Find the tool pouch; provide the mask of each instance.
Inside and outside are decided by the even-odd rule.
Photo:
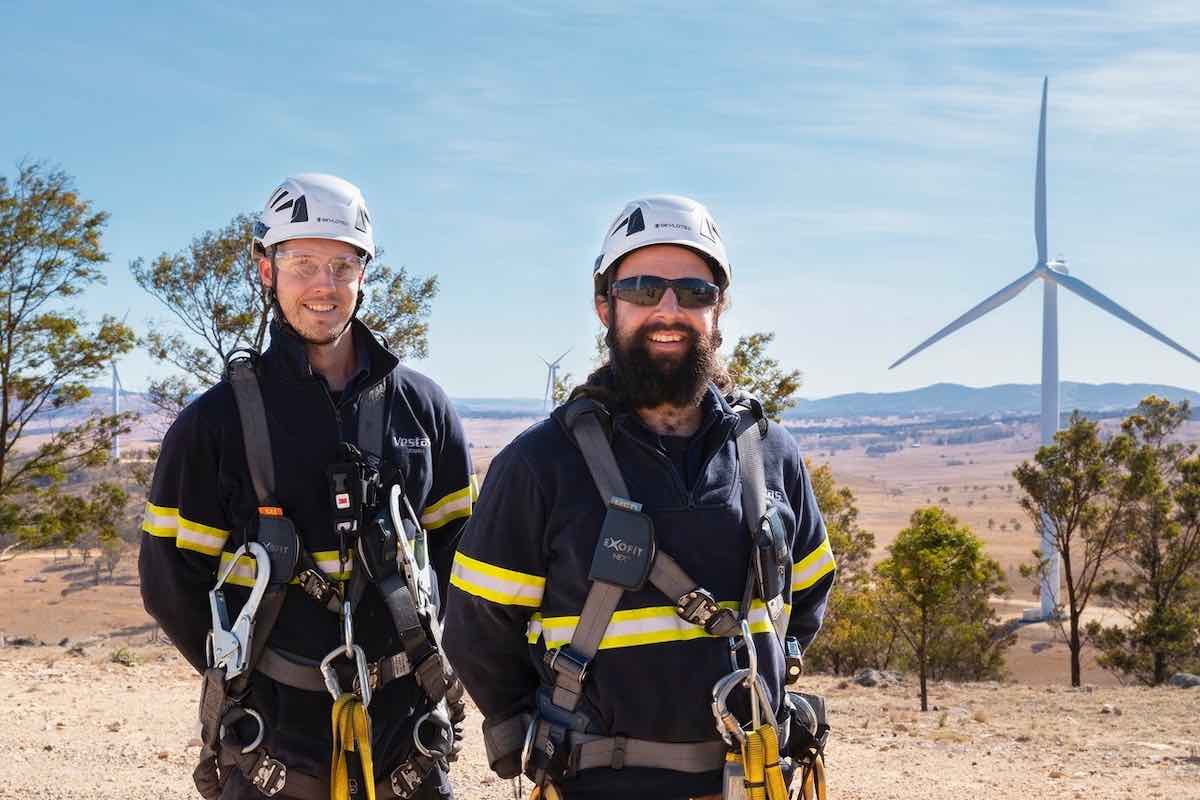
[[[789,691],[787,705],[791,716],[787,750],[789,756],[793,758],[797,764],[810,765],[822,755],[830,729],[827,720],[825,701],[821,696]]]
[[[654,537],[653,522],[650,517],[642,512],[640,504],[621,498],[613,497],[609,502],[589,571],[589,580],[601,581],[616,585],[630,591],[640,590],[646,583],[654,558]]]
[[[786,585],[787,571],[789,564],[789,555],[786,528],[777,506],[770,506],[763,517],[753,544],[752,561],[756,594],[760,600],[769,605],[782,595]]]

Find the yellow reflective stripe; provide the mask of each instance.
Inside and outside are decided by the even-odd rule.
[[[220,553],[229,535],[229,531],[200,523],[183,517],[177,508],[158,506],[147,502],[143,522],[143,529],[152,535],[161,538],[176,538],[176,547],[215,556]]]
[[[477,474],[473,473],[469,477],[469,487],[471,491],[472,500],[473,502],[478,500],[480,493],[480,486]]]
[[[256,576],[256,562],[252,556],[243,555],[239,557],[236,564],[233,568],[226,581],[227,583],[247,587],[252,587]],[[221,553],[219,572],[225,569],[233,557],[232,553],[226,551]]]
[[[346,571],[341,571],[338,551],[319,551],[312,553],[314,560],[319,568],[331,579],[342,581],[350,579],[353,563],[353,550],[349,551]],[[255,558],[248,555],[238,557],[238,561],[226,582],[236,585],[251,587],[257,575]],[[222,551],[219,569],[223,569],[232,559],[233,554],[228,551]],[[290,582],[294,584],[298,582],[294,577]]]
[[[354,561],[354,548],[349,548],[347,552],[346,570],[342,570],[338,550],[327,551],[317,551],[312,553],[313,558],[319,568],[329,577],[335,580],[347,580],[351,577]]]
[[[793,566],[791,584],[791,588],[793,592],[805,589],[810,587],[827,574],[833,571],[836,566],[835,559],[827,536],[820,545]]]
[[[451,584],[468,593],[499,604],[523,606],[536,608],[540,606],[545,583],[545,578],[492,565],[457,552],[454,558],[450,580]]]
[[[673,606],[657,606],[615,612],[598,647],[603,650],[706,638],[714,638],[700,627],[681,619],[676,613]],[[543,618],[540,613],[534,615],[527,627],[527,641],[532,645],[542,636],[547,649],[569,644],[580,616],[566,616]],[[748,618],[752,633],[763,634],[774,631],[764,603],[754,600]],[[725,601],[720,606],[737,611],[740,607],[740,601]]]
[[[455,519],[469,516],[472,511],[474,497],[473,488],[469,485],[462,489],[447,495],[423,510],[421,518],[421,523],[424,528],[431,530],[442,526]]]

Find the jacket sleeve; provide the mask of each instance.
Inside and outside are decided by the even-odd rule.
[[[428,533],[430,560],[438,581],[439,597],[446,598],[453,556],[465,524],[472,514],[478,495],[478,485],[472,462],[470,447],[461,420],[447,397],[439,391],[437,396],[439,417],[437,427],[440,434],[439,441],[432,443],[433,470],[432,487],[420,512],[422,526]]]
[[[511,445],[498,455],[487,472],[477,509],[467,525],[453,565],[444,636],[446,653],[484,717],[499,721],[530,707],[540,679],[531,662],[527,631],[531,619],[540,609],[546,573],[542,544],[546,518],[545,500],[529,467]]]
[[[145,510],[139,565],[140,586],[144,607],[189,662],[200,672],[206,667],[205,642],[211,623],[207,593],[213,586],[224,545],[232,527],[221,502],[217,432],[212,426],[201,425],[195,405],[184,410],[171,426],[163,440]]]
[[[810,645],[820,628],[825,613],[829,592],[833,583],[836,566],[826,529],[805,465],[801,458],[798,462],[799,472],[789,493],[789,500],[797,521],[797,530],[793,545],[793,568],[791,578],[791,606],[788,635],[797,639],[802,651]]]

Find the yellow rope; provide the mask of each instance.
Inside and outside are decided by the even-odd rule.
[[[332,714],[332,733],[333,745],[331,775],[331,800],[350,800],[350,776],[349,753],[358,752],[367,800],[375,800],[374,774],[371,751],[371,723],[366,709],[359,698],[352,693],[344,693],[334,702]]]

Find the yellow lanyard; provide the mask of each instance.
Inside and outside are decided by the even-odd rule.
[[[745,788],[749,800],[787,800],[788,796],[779,760],[779,749],[776,731],[770,724],[765,724],[758,729],[747,734],[742,747],[742,757],[745,774]]]
[[[366,709],[359,698],[353,693],[344,693],[334,702],[332,714],[332,733],[331,800],[350,800],[350,776],[349,753],[358,752],[367,800],[375,800],[374,773],[371,752],[371,723]]]

